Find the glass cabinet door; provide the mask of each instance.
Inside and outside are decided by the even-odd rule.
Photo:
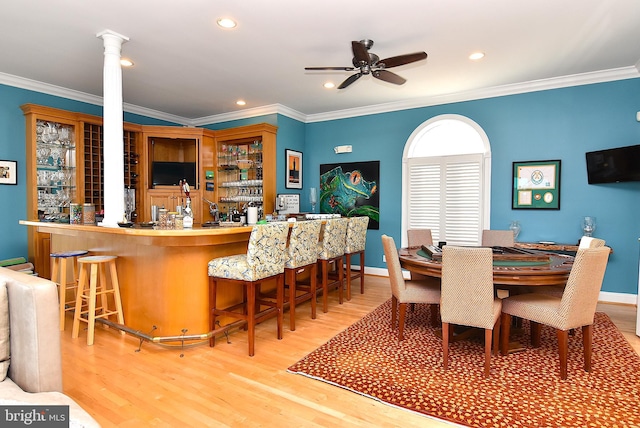
[[[219,204],[223,215],[235,211],[242,212],[248,206],[256,206],[261,213],[263,205],[263,162],[262,141],[257,139],[249,142],[227,142],[219,144],[217,156],[218,162]]]
[[[73,126],[55,122],[42,120],[36,120],[36,182],[38,195],[37,200],[38,211],[43,214],[46,219],[54,220],[60,217],[60,214],[68,210],[70,203],[76,199],[76,149],[75,130]]]

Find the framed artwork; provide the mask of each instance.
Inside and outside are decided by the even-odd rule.
[[[552,209],[556,210],[560,209],[560,184],[561,162],[560,160],[513,162],[512,209]]]
[[[17,184],[17,161],[0,160],[0,184],[15,185]]]
[[[286,172],[285,187],[289,189],[302,189],[302,152],[286,149],[285,152],[286,168]]]
[[[357,162],[320,165],[320,191],[319,197],[320,213],[338,213],[345,217],[358,216],[366,216],[370,218],[368,229],[379,229],[380,198],[378,185],[380,178],[380,161],[368,161],[366,162]]]

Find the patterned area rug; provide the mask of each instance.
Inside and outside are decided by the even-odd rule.
[[[552,329],[543,326],[541,348],[530,348],[527,321],[517,339],[525,346],[526,350],[504,356],[492,356],[490,379],[483,379],[484,347],[480,339],[455,342],[450,347],[449,371],[442,369],[442,342],[429,325],[429,308],[418,304],[414,313],[408,311],[404,342],[397,342],[397,332],[390,329],[391,305],[389,301],[292,366],[289,371],[324,381],[392,405],[463,425],[476,427],[640,427],[640,358],[605,313],[597,313],[595,319],[592,364],[592,372],[583,371],[582,338],[580,330],[569,338],[568,380],[562,381],[559,376],[556,335]]]

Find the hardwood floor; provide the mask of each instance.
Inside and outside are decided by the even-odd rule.
[[[325,314],[319,309],[317,320],[310,320],[310,302],[297,306],[296,332],[289,332],[286,315],[284,337],[281,341],[276,340],[275,318],[260,324],[256,330],[256,353],[254,357],[247,356],[247,336],[245,331],[231,331],[228,345],[223,338],[219,339],[215,348],[209,348],[207,344],[171,348],[140,341],[131,335],[122,336],[113,329],[97,327],[94,346],[86,346],[86,332],[81,332],[79,339],[71,339],[71,321],[62,335],[64,392],[72,397],[105,427],[181,427],[212,426],[216,427],[273,426],[318,427],[444,427],[452,425],[389,406],[331,385],[287,372],[288,367],[390,298],[388,278],[367,276],[364,295],[354,291],[352,300],[339,306],[335,291],[330,297],[329,312]],[[635,334],[635,307],[600,303],[597,310],[606,312],[623,332],[636,351],[640,354],[640,339]]]

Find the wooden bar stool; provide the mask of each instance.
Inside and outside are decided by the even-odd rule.
[[[364,294],[364,278],[365,256],[365,252],[367,232],[369,217],[365,216],[359,217],[350,217],[347,229],[345,246],[347,294],[347,300],[351,300],[351,281],[360,277],[360,293]],[[352,272],[352,257],[359,254],[359,269]]]
[[[80,321],[88,323],[87,345],[92,345],[94,341],[95,318],[107,318],[112,315],[116,315],[118,324],[124,324],[124,320],[115,260],[118,256],[106,255],[92,256],[82,257],[77,260],[80,268],[78,290],[76,299],[72,338],[78,338]],[[114,309],[109,309],[109,294],[113,294]],[[96,307],[96,298],[100,296],[100,306]],[[107,278],[107,268],[110,272]],[[84,304],[86,305],[86,309],[82,310]],[[81,315],[86,314],[86,318]]]
[[[72,251],[60,252],[50,254],[51,266],[51,280],[58,285],[59,297],[59,319],[60,331],[65,331],[65,319],[66,311],[73,311],[75,307],[76,296],[77,292],[78,270],[77,257],[88,254],[88,250],[76,250]],[[70,258],[72,262],[72,277],[70,282],[67,277],[68,269],[67,261]],[[73,295],[73,299],[67,300],[67,291],[72,289]]]
[[[318,264],[320,268],[320,275],[323,292],[323,312],[328,312],[328,290],[334,288],[338,288],[339,303],[343,304],[343,289],[344,277],[343,260],[346,238],[347,227],[349,220],[348,218],[336,218],[326,220],[322,234],[322,240],[318,244]],[[329,277],[330,264],[334,264],[337,272],[337,279]]]

